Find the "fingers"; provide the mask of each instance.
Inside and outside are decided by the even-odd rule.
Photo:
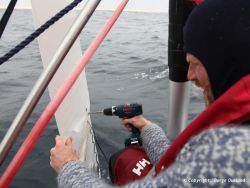
[[[52,157],[55,153],[55,148],[53,148],[55,147],[51,148],[50,153]]]
[[[67,138],[67,139],[65,143],[66,146],[72,146],[72,138],[71,137]]]
[[[131,119],[122,119],[122,124],[124,125],[133,124],[134,120],[133,122],[133,118],[129,118]]]
[[[61,169],[63,165],[69,161],[74,160],[78,160],[78,157],[72,143],[72,138],[67,138],[65,142],[64,141],[61,136],[56,136],[55,139],[56,143],[54,147],[50,149],[50,164],[53,169],[57,172]]]
[[[53,169],[54,167],[53,160],[53,156],[55,156],[55,148],[51,148],[50,153],[51,154],[50,157],[50,165]]]
[[[50,165],[53,169],[53,164],[51,160],[50,163]]]
[[[134,125],[132,126],[140,130],[141,132],[143,129],[143,128],[151,123],[150,121],[144,118],[144,117],[140,115],[141,116],[136,116],[132,118],[126,119],[122,119],[122,124],[126,126],[125,127],[130,131],[133,130],[125,125],[127,125],[129,124]]]
[[[56,146],[60,147],[60,146],[64,145],[64,143],[62,137],[61,138],[58,134],[55,138],[56,144]]]
[[[123,119],[121,120],[123,125],[124,125],[127,130],[131,132],[132,130],[132,126],[134,126],[133,122],[134,124],[134,122],[133,118],[129,118],[131,119]]]
[[[62,137],[57,135],[55,138],[55,143],[56,141],[55,147],[60,147],[64,145],[68,146],[72,146],[72,138],[71,137],[67,138],[66,142],[64,143],[63,139],[62,138]]]
[[[131,125],[125,125],[126,129],[130,132],[132,131],[132,129]]]

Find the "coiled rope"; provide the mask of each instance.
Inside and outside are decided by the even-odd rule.
[[[74,0],[74,1],[63,9],[37,29],[32,33],[25,39],[0,58],[0,65],[1,65],[7,61],[21,50],[23,49],[31,42],[35,39],[42,33],[59,20],[70,11],[79,4],[82,0]]]

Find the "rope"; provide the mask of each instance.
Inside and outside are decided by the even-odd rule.
[[[98,174],[100,178],[101,176],[101,171],[100,167],[101,169],[99,160],[98,155],[98,154],[96,146],[96,138],[93,126],[92,126],[91,122],[88,121],[88,122],[90,126],[90,131],[92,139],[92,141],[91,139],[93,146],[94,144],[94,150],[95,158],[97,166]]]
[[[16,4],[17,0],[11,0],[3,16],[2,17],[1,21],[0,22],[0,38],[1,38],[4,31],[6,27],[10,17],[13,11]]]
[[[105,153],[100,145],[100,144],[97,138],[94,130],[92,126],[92,129],[95,141],[97,146],[102,154],[104,158],[106,163],[109,164],[108,159]]]
[[[79,4],[82,0],[74,0],[74,1],[63,9],[37,29],[32,33],[25,39],[12,49],[0,58],[0,65],[1,65],[12,57],[16,54],[21,50],[23,49],[31,42],[35,39],[42,33],[55,23],[70,11]]]

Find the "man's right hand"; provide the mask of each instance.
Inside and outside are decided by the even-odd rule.
[[[151,122],[143,117],[144,116],[135,116],[135,117],[127,119],[122,119],[122,124],[130,131],[132,131],[132,128],[128,125],[130,124],[134,126],[134,127],[140,129],[138,130],[142,131],[144,127],[150,124],[151,124]]]

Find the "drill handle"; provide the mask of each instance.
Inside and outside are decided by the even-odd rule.
[[[140,130],[132,125],[133,124],[128,124],[128,126],[132,129],[131,133],[132,131],[132,136],[134,137],[138,137],[140,134]]]
[[[130,137],[125,140],[125,146],[128,147],[132,145],[138,146],[142,146],[142,142],[140,136],[140,130],[132,125],[133,124],[126,124],[131,128],[132,128],[131,134]]]
[[[133,126],[135,125],[131,124],[127,124],[129,127],[130,128],[132,129],[131,133],[132,131],[132,136],[137,137],[139,137],[140,134],[140,130],[137,128]],[[119,116],[119,118],[127,119],[132,118],[134,117],[142,114],[142,112],[137,113],[139,114],[134,114],[129,116],[123,117],[125,116]]]

